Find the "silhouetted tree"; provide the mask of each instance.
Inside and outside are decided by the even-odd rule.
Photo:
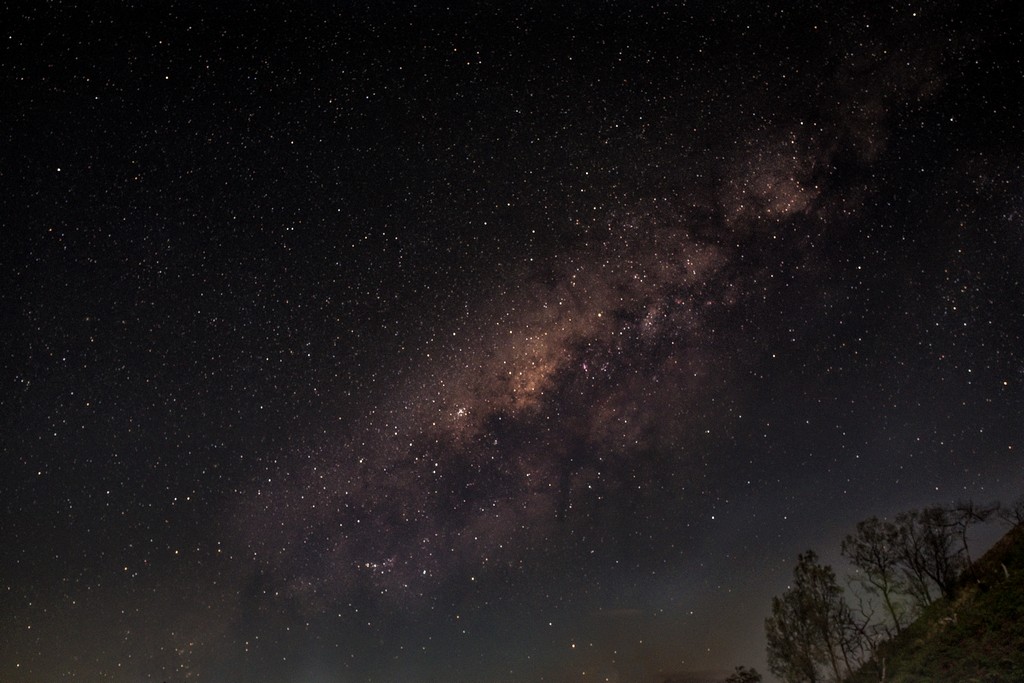
[[[959,572],[964,565],[961,548],[956,548],[956,525],[949,510],[940,506],[934,506],[902,513],[896,517],[899,563],[908,592],[922,609],[936,600],[931,588],[937,588],[939,597],[952,598]]]
[[[819,683],[842,681],[858,670],[864,675],[885,678],[886,660],[874,658],[876,645],[904,631],[913,617],[914,608],[923,609],[939,598],[954,600],[963,569],[972,566],[967,536],[972,525],[986,522],[995,514],[1015,525],[1024,523],[1024,495],[1009,509],[996,504],[980,505],[968,500],[950,507],[934,506],[898,514],[892,522],[874,517],[859,522],[855,532],[842,540],[842,553],[856,570],[849,582],[852,606],[830,567],[821,564],[812,550],[799,556],[792,583],[783,594],[772,599],[771,615],[765,621],[769,670],[787,683]],[[871,671],[862,668],[870,664]]]
[[[855,668],[862,647],[854,642],[859,631],[831,567],[819,564],[813,550],[799,556],[792,583],[782,596],[773,598],[771,616],[766,620],[767,652],[770,671],[788,683],[819,683],[829,680],[840,681]]]
[[[998,508],[998,517],[1012,527],[1017,525],[1024,524],[1024,494],[1013,503],[1005,506],[1000,505]]]
[[[968,545],[968,532],[971,526],[975,524],[987,522],[999,508],[999,503],[979,504],[969,500],[957,502],[950,511],[953,525],[961,541],[966,566],[970,568],[973,564]]]
[[[732,674],[725,679],[724,683],[761,683],[763,679],[760,673],[756,669],[752,668],[748,669],[743,666],[737,666]]]
[[[964,561],[960,549],[956,547],[957,526],[951,510],[940,506],[933,506],[921,510],[920,519],[923,530],[922,539],[924,543],[926,573],[938,588],[942,597],[949,599],[954,597],[957,579],[964,566]]]
[[[895,533],[894,540],[897,544],[896,549],[899,565],[903,578],[903,585],[907,593],[915,602],[919,608],[928,607],[934,600],[926,567],[927,561],[924,549],[923,530],[919,520],[920,512],[915,510],[898,514],[894,521]]]
[[[908,592],[900,568],[899,543],[899,531],[897,526],[891,522],[872,517],[858,523],[855,534],[847,535],[842,542],[842,554],[859,570],[854,579],[870,594],[880,596],[889,618],[897,634],[901,632],[904,625],[909,622],[909,613],[900,596]]]

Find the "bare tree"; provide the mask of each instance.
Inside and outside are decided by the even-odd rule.
[[[903,513],[896,517],[895,523],[899,565],[907,592],[922,609],[934,602],[933,588],[937,589],[938,597],[952,598],[960,571],[964,565],[961,547],[957,547],[957,532],[953,516],[949,510],[939,505]]]
[[[1013,503],[1007,506],[1000,505],[998,509],[998,515],[1000,519],[1012,527],[1017,525],[1024,524],[1024,494]]]
[[[928,575],[923,528],[920,522],[920,512],[915,510],[898,514],[894,521],[895,533],[894,539],[897,544],[897,557],[906,593],[911,596],[919,608],[928,607],[934,600]]]
[[[893,638],[894,634],[889,615],[877,616],[877,610],[874,602],[866,591],[856,590],[864,585],[852,580],[849,602],[852,619],[851,624],[853,628],[849,639],[849,648],[853,654],[853,658],[860,666],[872,658],[874,650],[881,642]]]
[[[957,532],[953,514],[950,510],[941,506],[932,506],[921,510],[920,519],[922,527],[926,562],[925,567],[926,573],[938,588],[942,597],[949,599],[954,597],[957,580],[961,571],[965,565],[960,548],[955,547]]]
[[[950,510],[953,526],[960,539],[967,568],[969,569],[974,565],[969,551],[968,540],[968,532],[971,526],[988,521],[999,508],[999,503],[979,504],[971,500],[958,501]]]
[[[879,596],[897,635],[901,632],[911,616],[901,596],[907,593],[906,582],[901,572],[900,557],[900,536],[898,527],[891,522],[872,517],[858,523],[855,534],[847,535],[842,543],[842,553],[858,571],[854,579],[870,594]]]

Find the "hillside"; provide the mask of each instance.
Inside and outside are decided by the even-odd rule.
[[[887,683],[921,683],[939,681],[987,683],[1021,683],[1024,679],[1024,525],[1017,525],[976,562],[973,571],[965,572],[955,600],[935,603],[898,637],[878,647],[875,659],[848,680],[852,683],[869,683],[883,680]]]

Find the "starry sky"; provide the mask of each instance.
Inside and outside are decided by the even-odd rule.
[[[0,678],[6,681],[617,681],[712,680],[742,663],[765,671],[763,625],[771,596],[783,591],[798,553],[809,548],[837,563],[839,540],[862,518],[963,499],[1012,501],[1024,490],[1024,76],[1018,12],[1012,2],[771,2],[296,2],[274,5],[116,2],[36,4],[3,9],[0,36],[0,483]]]

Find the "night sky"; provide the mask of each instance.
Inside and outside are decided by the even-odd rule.
[[[763,621],[803,549],[837,563],[839,541],[861,518],[962,499],[1013,501],[1024,489],[1024,60],[1015,2],[849,2],[325,3],[302,0],[273,7],[146,2],[36,3],[0,13],[0,679],[7,681],[662,681],[669,673],[705,680],[743,663],[765,671]]]

